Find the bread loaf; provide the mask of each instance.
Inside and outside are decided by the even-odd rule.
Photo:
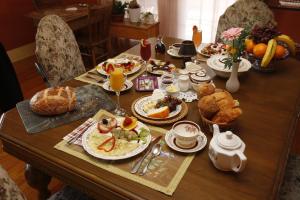
[[[38,92],[31,98],[30,103],[30,107],[32,111],[38,114],[43,115],[56,115],[71,111],[75,109],[76,101],[76,97],[75,92],[73,88],[66,86],[68,87],[58,87],[48,88],[39,92]]]

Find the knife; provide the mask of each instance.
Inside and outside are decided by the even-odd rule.
[[[149,146],[147,151],[146,152],[134,165],[131,170],[131,174],[132,172],[133,174],[137,172],[139,169],[141,165],[144,160],[149,154],[150,153],[153,146],[161,140],[162,136],[159,136],[157,137],[153,140]]]

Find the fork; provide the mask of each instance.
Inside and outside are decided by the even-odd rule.
[[[88,128],[89,128],[97,122],[95,121],[93,122],[87,126],[82,130],[81,129],[81,133],[78,134],[72,138],[67,141],[68,146],[69,145],[73,143],[85,133]]]

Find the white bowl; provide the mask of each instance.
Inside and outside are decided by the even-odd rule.
[[[224,63],[221,62],[221,60],[227,57],[226,55],[222,55],[218,54],[219,55],[214,55],[210,57],[207,61],[207,64],[216,74],[217,75],[224,78],[229,78],[232,70],[232,68],[230,69],[224,67]],[[240,66],[238,70],[238,75],[242,75],[241,74],[246,72],[251,68],[251,64],[247,59],[241,58],[241,61]]]

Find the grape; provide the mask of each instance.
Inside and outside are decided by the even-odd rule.
[[[259,43],[268,43],[269,40],[281,34],[281,33],[277,31],[275,27],[268,25],[263,27],[255,26],[253,29],[250,35],[250,38],[252,38],[256,44]]]

